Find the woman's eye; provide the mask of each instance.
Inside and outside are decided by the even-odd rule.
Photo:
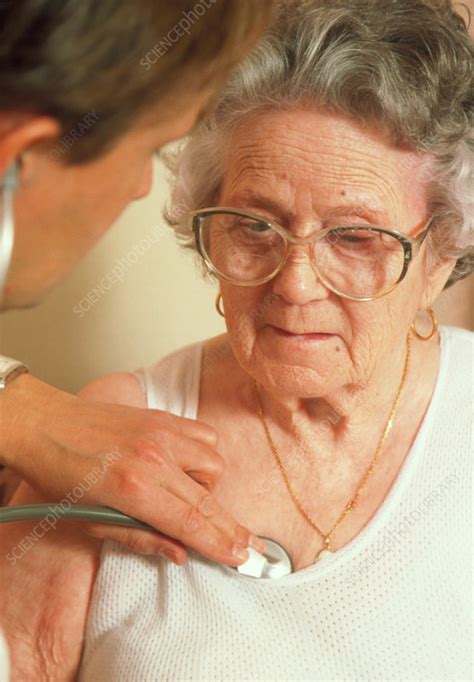
[[[366,244],[374,241],[378,238],[377,234],[368,230],[352,230],[336,229],[329,234],[332,238],[331,241],[339,241],[340,239],[343,243],[350,244]]]
[[[341,237],[345,242],[352,243],[360,243],[367,242],[373,240],[373,237],[369,236],[363,236],[347,234]]]
[[[252,222],[244,222],[240,224],[240,227],[243,228],[247,229],[253,232],[260,233],[265,232],[271,230],[269,226],[264,223]]]

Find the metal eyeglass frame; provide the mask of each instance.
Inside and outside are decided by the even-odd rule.
[[[218,277],[237,286],[249,287],[262,285],[275,277],[283,268],[289,257],[288,243],[304,245],[310,243],[314,243],[324,238],[332,231],[336,232],[361,230],[386,234],[396,238],[402,245],[404,253],[404,259],[402,271],[397,281],[388,289],[374,296],[362,297],[348,295],[338,290],[321,275],[313,258],[311,258],[312,265],[319,278],[328,289],[340,296],[351,300],[362,301],[368,301],[378,299],[391,293],[406,276],[410,263],[417,254],[431,227],[435,216],[431,216],[419,234],[415,237],[411,237],[394,230],[364,225],[352,225],[328,228],[304,238],[294,236],[278,224],[259,215],[227,207],[214,207],[197,210],[190,213],[196,248],[209,270]],[[286,244],[286,254],[274,272],[263,278],[249,282],[238,282],[218,271],[211,261],[202,244],[201,230],[203,219],[208,216],[221,213],[239,216],[259,221],[282,236]]]

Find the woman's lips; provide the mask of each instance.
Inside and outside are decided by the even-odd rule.
[[[294,340],[317,341],[321,341],[328,340],[334,337],[335,334],[314,332],[315,333],[294,333],[284,329],[271,325],[269,325],[270,329],[276,334],[281,337]]]

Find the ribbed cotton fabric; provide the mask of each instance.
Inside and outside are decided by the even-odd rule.
[[[188,680],[384,680],[472,680],[472,610],[471,521],[472,501],[474,334],[445,326],[441,330],[441,364],[434,395],[417,436],[386,499],[370,522],[349,544],[315,564],[281,579],[257,579],[244,576],[227,566],[215,564],[191,550],[187,564],[181,568],[162,558],[137,556],[110,542],[105,543],[91,604],[80,682],[144,682]],[[196,418],[202,349],[201,343],[178,351],[141,374],[151,408],[161,408],[189,418]]]

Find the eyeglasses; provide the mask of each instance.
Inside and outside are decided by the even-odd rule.
[[[238,286],[256,286],[266,283],[281,271],[288,259],[293,245],[309,245],[313,270],[326,287],[340,296],[357,301],[368,301],[387,295],[403,280],[413,259],[418,252],[431,227],[433,215],[418,236],[410,237],[396,231],[367,225],[353,225],[324,229],[305,238],[295,237],[281,226],[258,215],[224,207],[217,207],[198,210],[191,213],[193,231],[197,250],[205,262],[209,270],[222,279]]]

